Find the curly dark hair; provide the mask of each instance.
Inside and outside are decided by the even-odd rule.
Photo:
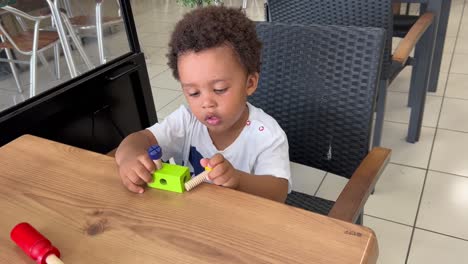
[[[260,71],[260,54],[262,45],[257,36],[256,32],[255,23],[249,19],[238,9],[216,6],[208,6],[210,7],[199,8],[187,13],[177,24],[169,42],[168,65],[172,70],[175,78],[179,81],[179,74],[177,66],[177,60],[179,56],[185,52],[192,51],[197,52],[227,44],[232,48],[249,75]]]

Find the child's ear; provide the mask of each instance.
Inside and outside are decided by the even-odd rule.
[[[247,95],[249,96],[253,94],[256,90],[258,85],[259,77],[259,73],[255,72],[257,73],[250,74],[248,75],[247,82]]]

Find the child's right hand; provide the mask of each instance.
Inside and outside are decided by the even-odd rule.
[[[142,154],[136,156],[138,157],[130,157],[121,161],[119,168],[119,173],[122,181],[126,188],[131,191],[137,193],[143,193],[145,189],[144,188],[145,184],[153,181],[152,174],[156,168],[154,162],[150,158],[146,152]]]

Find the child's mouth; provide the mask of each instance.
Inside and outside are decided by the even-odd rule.
[[[221,119],[220,118],[213,115],[209,115],[211,116],[207,116],[205,120],[206,120],[206,122],[210,125],[218,125],[221,121]]]

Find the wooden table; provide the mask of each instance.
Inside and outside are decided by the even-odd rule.
[[[236,191],[208,184],[204,184],[190,192],[181,194],[152,189],[142,194],[133,194],[126,190],[120,182],[116,165],[111,157],[27,135],[19,138],[0,148],[0,263],[33,263],[9,238],[10,231],[17,223],[25,221],[30,223],[52,241],[61,251],[64,263],[74,264],[79,263],[304,263],[375,263],[378,255],[377,241],[374,234],[370,229],[337,220]]]

